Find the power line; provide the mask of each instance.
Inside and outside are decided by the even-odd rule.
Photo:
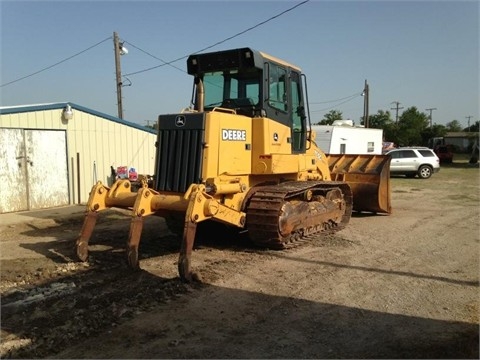
[[[391,110],[396,110],[396,123],[398,123],[398,111],[401,109],[403,109],[403,107],[399,107],[400,103],[401,102],[395,101],[390,104],[396,104],[396,107],[395,108],[391,108]]]
[[[30,77],[40,73],[54,67],[71,59],[95,47],[112,38],[113,37],[109,37],[105,39],[81,51],[67,58],[47,67],[33,73],[20,78],[1,85],[0,86],[1,87],[3,87],[12,84]]]
[[[359,96],[360,95],[359,93],[355,93],[355,94],[342,98],[338,99],[325,101],[319,102],[310,102],[310,104],[323,104],[335,102],[341,101],[347,99],[348,99]]]
[[[305,0],[298,4],[251,27],[232,36],[225,39],[214,44],[204,48],[194,53],[198,53],[206,50],[225,42],[245,33],[258,27],[274,19],[279,17],[284,14],[291,11],[300,6],[310,1],[311,0]],[[109,37],[77,53],[60,61],[33,73],[14,80],[0,85],[2,87],[15,83],[50,69],[75,57],[113,38],[110,35]],[[150,68],[126,74],[124,76],[134,75],[148,71],[166,65],[170,65],[175,68],[183,72],[183,70],[170,64],[186,58],[190,55],[183,56],[174,60],[166,62],[163,60],[139,48],[130,42],[124,41],[133,47],[150,56],[154,58],[163,62],[164,63]]]
[[[351,101],[358,96],[362,96],[359,94],[354,97],[352,97],[347,100],[330,107],[322,109],[317,110],[313,110],[311,111],[312,113],[317,112],[329,110],[337,107]]]
[[[123,41],[126,43],[130,45],[134,48],[142,52],[151,57],[164,63],[160,66],[167,65],[167,64],[182,72],[186,72],[184,70],[171,64],[173,62],[178,61],[176,60],[169,62],[157,57],[154,55],[146,51],[127,41]],[[128,75],[132,75],[130,74],[127,74],[124,76]]]
[[[306,0],[278,14],[273,16],[268,19],[257,24],[223,40],[222,40],[195,52],[192,54],[197,54],[214,47],[225,42],[243,34],[256,28],[274,19],[279,17],[284,14],[291,11],[300,6],[310,1],[311,0]],[[155,66],[134,72],[126,74],[124,76],[129,76],[134,75],[152,70],[166,65],[170,65],[180,60],[187,58],[190,55],[186,55],[176,59],[166,62],[160,59],[158,59],[165,63]]]

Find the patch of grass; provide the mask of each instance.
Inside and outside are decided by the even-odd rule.
[[[428,179],[421,179],[417,177],[413,178],[408,178],[400,176],[393,176],[390,178],[392,191],[396,193],[403,192],[408,192],[428,190],[443,191],[447,191],[454,196],[458,198],[463,198],[468,201],[479,201],[480,197],[480,172],[478,166],[472,166],[465,158],[463,161],[454,159],[453,164],[442,165],[440,171],[434,174]]]
[[[471,154],[466,154],[462,153],[460,154],[455,153],[453,158],[453,162],[450,164],[443,164],[442,162],[441,166],[447,168],[477,168],[477,170],[480,166],[480,164],[478,161],[474,163],[470,163],[471,158]]]

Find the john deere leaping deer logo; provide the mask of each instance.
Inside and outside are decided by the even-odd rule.
[[[183,127],[185,125],[186,121],[186,120],[185,116],[181,115],[177,115],[179,116],[176,116],[175,121],[175,125],[178,127]]]

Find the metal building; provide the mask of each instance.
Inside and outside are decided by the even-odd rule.
[[[0,213],[40,209],[75,204],[83,204],[87,202],[90,190],[97,181],[101,181],[109,187],[115,179],[115,171],[120,165],[135,169],[138,174],[153,175],[154,171],[156,131],[151,129],[71,103],[52,103],[37,105],[0,107]]]

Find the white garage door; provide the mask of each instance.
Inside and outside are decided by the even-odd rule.
[[[66,144],[66,131],[46,130],[0,129],[0,213],[39,209],[67,205],[69,201]]]

